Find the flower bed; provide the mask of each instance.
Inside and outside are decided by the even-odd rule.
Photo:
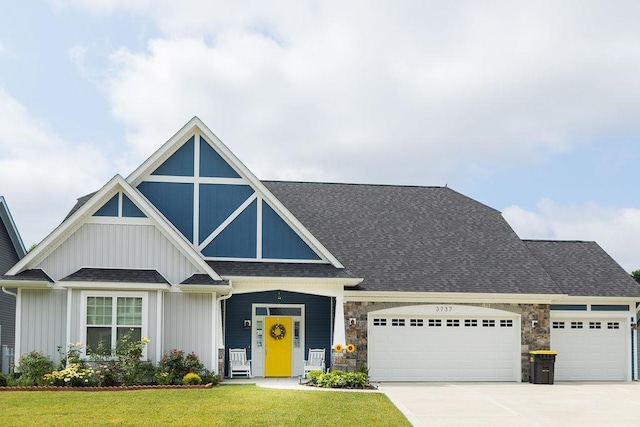
[[[135,390],[158,389],[206,389],[214,387],[212,383],[201,385],[144,385],[122,386],[78,386],[26,386],[0,387],[0,391],[92,391],[128,391]]]

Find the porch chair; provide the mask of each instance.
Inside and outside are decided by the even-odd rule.
[[[248,378],[251,378],[252,374],[251,364],[251,360],[247,360],[245,348],[229,348],[229,375],[231,379],[236,375],[244,375]]]
[[[325,370],[325,349],[324,348],[320,349],[309,349],[308,359],[304,361],[304,377],[306,378],[308,372],[315,370],[321,370],[324,374]]]

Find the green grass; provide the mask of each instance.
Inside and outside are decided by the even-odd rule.
[[[378,393],[285,390],[261,388],[253,385],[228,385],[207,389],[170,389],[104,392],[46,391],[32,392],[0,392],[0,426],[44,425],[49,426],[82,425],[133,425],[156,426],[160,425],[203,426],[229,425],[240,426],[324,426],[328,425],[353,426],[410,426],[410,424],[385,395]]]

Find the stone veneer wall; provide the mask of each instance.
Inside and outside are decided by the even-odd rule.
[[[521,314],[521,338],[522,382],[528,382],[530,373],[529,350],[549,349],[550,339],[549,304],[498,304],[494,303],[474,304],[446,303],[450,305],[465,305],[502,310]],[[347,371],[357,371],[362,366],[367,364],[367,314],[372,311],[403,306],[426,305],[430,304],[385,303],[367,302],[348,302],[344,304],[346,332],[346,344],[352,343],[357,347],[354,353],[345,352],[340,353],[332,352],[331,365],[333,369],[339,369]],[[348,325],[351,318],[356,318],[356,324],[352,326]],[[537,326],[532,328],[532,321],[538,320]]]

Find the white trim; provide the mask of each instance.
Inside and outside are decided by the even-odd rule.
[[[257,198],[257,194],[255,192],[247,199],[228,217],[197,247],[201,252],[209,244],[230,224]]]
[[[155,354],[155,364],[157,364],[161,361],[162,357],[163,336],[164,332],[164,293],[159,290],[156,293],[156,321]]]
[[[84,290],[81,293],[81,303],[80,334],[80,342],[84,343],[83,356],[86,356],[87,336],[86,337],[87,326],[86,322],[87,310],[87,297],[110,297],[117,300],[118,297],[137,298],[142,298],[142,313],[141,336],[148,337],[149,313],[148,315],[149,293],[147,292],[106,291]],[[118,327],[117,322],[117,302],[112,304],[113,315],[111,328],[112,332]],[[145,346],[142,356],[144,358],[148,358],[148,346]],[[112,347],[116,342],[118,336],[112,336]]]
[[[167,291],[171,290],[171,285],[164,283],[149,283],[127,282],[98,282],[76,281],[62,281],[57,283],[64,289],[85,289],[113,291],[147,290],[148,291]]]
[[[231,287],[227,285],[214,285],[192,284],[177,284],[177,288],[186,293],[190,292],[197,293],[211,293],[215,294],[220,293],[228,293]]]
[[[154,221],[156,226],[160,231],[199,272],[209,274],[214,280],[220,280],[218,274],[205,262],[201,256],[173,225],[140,193],[120,176],[116,175],[69,218],[60,225],[51,233],[42,242],[6,273],[8,275],[14,275],[31,266],[37,265],[41,262],[84,224],[91,215],[97,211],[97,207],[109,200],[117,191],[121,191],[128,196],[133,203],[150,219]]]
[[[282,219],[290,225],[310,246],[320,257],[324,258],[337,268],[344,268],[342,264],[322,245],[267,188],[226,146],[198,117],[194,117],[186,124],[158,150],[133,172],[127,179],[134,187],[144,179],[146,180],[153,168],[158,165],[176,151],[178,147],[188,140],[191,134],[200,133],[228,165],[232,168],[242,177],[246,179],[256,192],[260,193]]]
[[[66,345],[72,342],[71,341],[72,319],[71,321],[72,312],[71,307],[72,309],[73,295],[73,289],[67,289],[67,298],[66,321]]]
[[[211,295],[212,301],[212,320],[211,325],[212,329],[211,340],[211,365],[213,373],[217,375],[218,373],[218,364],[217,333],[218,335],[217,326],[217,297],[216,293]]]
[[[256,242],[256,260],[262,260],[263,258],[262,254],[263,228],[263,199],[260,195],[257,199],[257,203],[256,234],[257,235]]]
[[[147,175],[139,183],[146,182],[173,183],[182,183],[191,184],[197,182],[204,184],[213,184],[236,185],[251,185],[248,180],[241,178],[232,178],[210,177],[198,177],[197,181],[195,177],[171,175]]]
[[[316,260],[294,259],[289,259],[255,258],[224,257],[210,257],[204,256],[203,259],[210,261],[223,261],[246,262],[251,262],[262,263],[269,262],[278,263],[301,264],[329,264],[324,260]]]
[[[22,289],[17,289],[16,304],[15,334],[14,339],[14,344],[15,348],[14,353],[14,364],[16,367],[19,363],[19,359],[21,354],[21,348],[22,326],[21,328],[22,320]]]
[[[118,214],[117,216],[121,218],[122,216],[123,218],[123,194],[122,192],[118,192]]]
[[[199,230],[200,196],[200,179],[199,175],[200,169],[200,134],[197,132],[194,136],[194,180],[193,195],[194,199],[193,212],[193,235],[192,242],[194,247],[198,247],[199,237]]]
[[[240,276],[224,275],[223,279],[234,283],[235,294],[239,286],[255,286],[257,287],[267,285],[288,285],[286,286],[296,285],[302,287],[318,285],[323,286],[338,286],[341,293],[343,292],[342,286],[357,286],[363,279],[328,278],[306,277],[278,277],[246,276]]]
[[[0,208],[2,208],[0,211],[0,221],[2,221],[2,211],[6,214],[9,224],[5,224],[8,230],[9,237],[19,258],[22,258],[27,252],[21,237],[19,233],[4,196],[0,196]]]
[[[91,216],[83,223],[88,224],[95,224],[118,225],[155,225],[154,221],[148,218],[134,217],[113,217]]]
[[[526,294],[502,294],[480,293],[456,293],[422,292],[386,292],[354,291],[344,290],[345,302],[413,302],[417,303],[430,302],[447,302],[451,303],[458,302],[491,303],[511,303],[534,304],[549,304],[553,301],[556,301],[564,295]]]
[[[333,338],[332,347],[333,349],[338,343],[344,347],[346,343],[346,338],[344,316],[344,298],[342,294],[335,296],[336,301],[335,305],[334,322]]]

